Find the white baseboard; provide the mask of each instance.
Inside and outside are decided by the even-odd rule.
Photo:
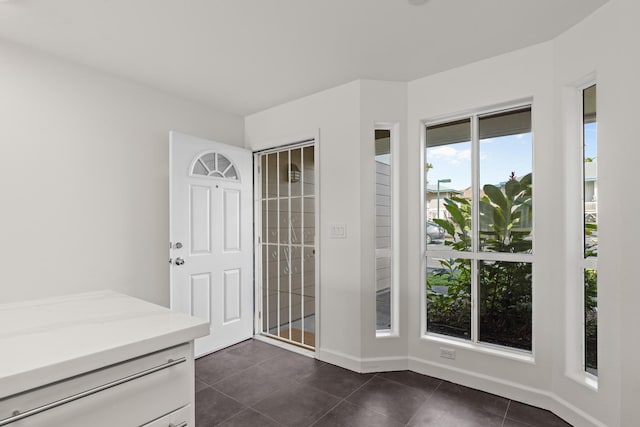
[[[357,372],[362,373],[362,362],[360,358],[356,358],[347,354],[323,348],[316,348],[316,358],[319,360],[351,370]]]
[[[465,386],[497,395],[513,400],[548,410],[575,426],[594,427],[607,427],[605,425],[582,410],[571,404],[553,393],[502,379],[479,373],[424,360],[412,357],[408,357],[409,370],[441,379]]]
[[[497,395],[516,401],[549,410],[573,425],[588,427],[607,427],[605,425],[579,408],[571,404],[553,393],[491,376],[413,357],[399,357],[359,358],[329,349],[317,349],[316,356],[319,360],[339,366],[356,372],[365,373],[406,370],[430,376]]]
[[[408,370],[408,358],[403,356],[404,357],[392,357],[370,358],[362,359],[361,366],[361,373],[367,373],[380,372],[395,371]]]

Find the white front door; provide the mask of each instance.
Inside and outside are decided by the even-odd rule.
[[[195,341],[195,357],[218,350],[253,336],[253,258],[252,153],[245,149],[173,132],[170,135],[170,257],[171,261],[170,288],[171,308],[194,316],[206,319],[210,322],[210,334]]]

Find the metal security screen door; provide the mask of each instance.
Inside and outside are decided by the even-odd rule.
[[[315,157],[313,141],[275,151],[257,153],[254,158],[257,172],[256,187],[256,234],[258,249],[256,255],[258,302],[256,326],[262,334],[311,349],[316,345],[316,210]]]

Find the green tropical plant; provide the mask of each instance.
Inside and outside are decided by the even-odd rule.
[[[468,260],[454,259],[440,260],[441,268],[429,273],[427,277],[427,294],[428,302],[427,319],[429,331],[465,338],[470,338],[471,322],[471,265]],[[436,292],[437,287],[447,287],[447,293]]]
[[[585,324],[585,364],[587,368],[597,369],[597,280],[597,270],[593,269],[585,269],[584,274],[584,302]]]
[[[483,187],[484,195],[480,200],[479,206],[480,214],[480,249],[486,251],[517,253],[531,252],[532,242],[530,238],[532,214],[532,173],[527,174],[518,180],[513,172],[502,190],[496,186],[488,184]]]
[[[526,349],[531,349],[531,263],[497,261],[493,262],[481,262],[478,269],[480,290],[480,337],[482,341]],[[484,194],[479,201],[479,250],[490,252],[529,253],[532,249],[531,231],[532,213],[532,175],[528,174],[518,179],[513,172],[502,188],[494,185],[485,185],[482,190]],[[436,323],[428,328],[449,335],[456,335],[455,331],[463,327],[470,329],[471,303],[470,299],[471,285],[471,263],[467,258],[440,260],[441,269],[427,275],[428,322]],[[445,199],[444,206],[448,214],[448,219],[433,219],[436,223],[445,229],[448,235],[444,244],[456,251],[470,251],[472,244],[471,229],[472,207],[471,200],[457,196]],[[434,291],[435,283],[448,283],[448,290],[445,295]],[[450,330],[445,329],[446,324],[450,326]]]

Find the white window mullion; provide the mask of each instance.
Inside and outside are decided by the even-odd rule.
[[[262,238],[261,240],[263,249],[267,254],[265,262],[266,274],[266,284],[263,282],[263,292],[266,292],[266,307],[263,306],[263,316],[266,316],[266,327],[263,327],[265,333],[270,333],[270,321],[269,317],[270,307],[270,301],[269,290],[270,286],[269,257],[270,247],[265,241],[265,237],[269,238],[269,227],[268,227],[270,218],[269,213],[269,168],[268,157],[267,155],[263,155],[265,159],[265,170],[261,172],[266,175],[264,177],[266,184],[265,189],[266,189],[264,202],[266,207],[265,211],[266,213],[266,230],[262,230]]]
[[[287,259],[288,277],[288,294],[289,316],[289,331],[288,336],[290,340],[293,340],[292,331],[292,316],[293,312],[292,303],[292,293],[293,265],[294,261],[293,258],[292,235],[292,212],[291,197],[292,193],[291,184],[291,160],[292,162],[291,150],[287,150],[287,155],[288,160],[287,169],[287,184],[288,189],[287,206],[287,215],[288,221],[287,225],[288,233],[287,231],[288,238],[287,245],[288,255]],[[300,335],[304,335],[302,330]]]
[[[479,129],[478,118],[477,115],[472,117],[471,124],[471,136],[472,142],[471,146],[472,166],[472,217],[471,221],[472,239],[472,251],[474,258],[472,261],[471,274],[471,339],[474,343],[479,341],[479,295],[479,261],[475,255],[478,254],[479,246],[479,197],[480,193],[479,164]]]
[[[305,172],[304,155],[304,149],[300,147],[300,211],[301,224],[300,227],[300,238],[299,236],[300,244],[300,256],[301,260],[300,265],[300,270],[301,295],[300,299],[301,303],[301,308],[300,312],[301,316],[301,331],[302,329],[301,340],[302,344],[305,345],[305,286],[305,278],[304,274],[305,268],[305,241],[304,237],[305,229],[305,199],[304,182],[306,171]]]
[[[281,218],[280,203],[280,181],[279,177],[280,165],[280,155],[276,153],[276,219],[277,259],[277,293],[276,297],[277,305],[277,336],[281,338],[281,311],[280,307],[281,295],[281,255],[280,232],[280,222]]]

